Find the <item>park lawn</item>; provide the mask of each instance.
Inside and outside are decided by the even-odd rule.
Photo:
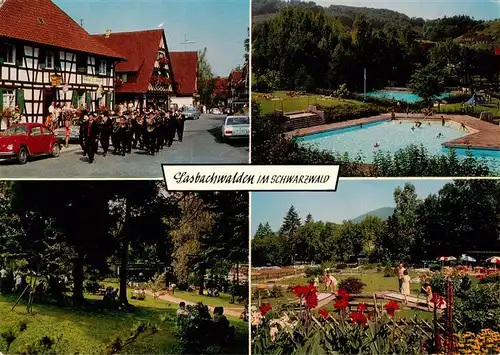
[[[214,297],[203,295],[198,295],[197,292],[176,291],[172,296],[178,298],[188,301],[193,302],[197,302],[195,303],[201,302],[206,305],[213,307],[219,306],[231,308],[242,308],[244,307],[237,304],[230,303],[231,295],[227,294],[221,293],[219,297]]]
[[[131,300],[129,292],[129,300],[136,308],[135,312],[131,313],[117,311],[101,310],[92,311],[52,305],[33,304],[34,315],[25,314],[25,304],[20,304],[12,313],[11,309],[16,299],[9,297],[0,297],[0,333],[24,320],[28,321],[28,328],[25,332],[21,333],[11,346],[11,352],[19,352],[24,345],[31,344],[45,335],[54,338],[61,337],[56,350],[61,353],[101,354],[107,344],[118,336],[124,338],[128,337],[131,328],[140,321],[151,322],[159,325],[162,330],[153,335],[141,338],[125,350],[124,354],[166,353],[173,354],[178,353],[178,342],[174,333],[175,325],[175,313],[178,306],[162,300],[154,300],[150,296],[143,301]],[[231,352],[245,354],[248,350],[248,325],[237,318],[227,316],[231,323],[235,326],[237,333],[235,342]],[[96,304],[102,301],[102,297],[86,295],[87,299]],[[5,345],[0,342],[0,351],[5,350]],[[166,323],[161,323],[160,318],[166,316]]]
[[[375,272],[367,271],[362,273],[336,274],[334,276],[339,282],[349,277],[359,278],[366,286],[363,288],[362,293],[372,293],[384,291],[398,291],[398,281],[396,277],[385,277],[381,272]],[[307,284],[308,279],[304,275],[303,277],[287,279],[276,282],[281,285],[288,285]],[[416,293],[420,292],[421,284],[410,284],[412,293]],[[418,273],[410,271],[410,276],[412,279],[418,276]],[[320,290],[324,290],[324,285],[320,284]]]
[[[285,94],[287,93],[281,90],[270,95],[280,99],[266,100],[263,94],[257,93],[252,93],[252,99],[259,103],[261,111],[264,114],[270,113],[276,110],[282,110],[286,112],[303,111],[308,109],[309,105],[315,105],[319,104],[325,107],[350,105],[361,106],[366,105],[363,102],[355,100],[342,100],[334,98],[324,98],[320,95],[311,94],[294,97],[290,97]]]
[[[498,105],[500,101],[499,99],[493,98],[491,104],[480,105],[480,104],[476,105],[474,110],[478,113],[485,111],[490,111],[494,117],[500,117],[500,109]],[[444,114],[448,111],[455,111],[453,112],[459,111],[462,107],[462,103],[456,103],[454,104],[449,104],[441,105],[441,110]]]

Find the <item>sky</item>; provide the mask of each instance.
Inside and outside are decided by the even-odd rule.
[[[319,5],[325,6],[334,5],[344,5],[361,7],[382,8],[397,11],[412,17],[418,17],[426,19],[433,19],[442,17],[466,14],[473,17],[477,20],[481,19],[488,20],[500,18],[500,0],[421,0],[417,1],[413,0],[313,0]]]
[[[122,32],[139,30],[156,29],[163,22],[169,51],[192,51],[201,50],[206,47],[208,60],[211,65],[214,75],[226,77],[238,65],[242,66],[244,61],[244,41],[247,37],[247,29],[249,25],[249,0],[130,0],[52,0],[78,23],[83,19],[83,26],[88,33],[95,34],[104,34],[105,30],[109,28],[113,32]],[[182,44],[186,37],[188,41],[197,42],[186,46]]]
[[[339,223],[344,220],[353,219],[365,213],[384,207],[395,207],[393,193],[397,186],[403,187],[407,181],[414,185],[419,198],[424,198],[431,194],[435,194],[447,183],[453,181],[444,179],[432,180],[414,180],[410,181],[400,180],[340,180],[337,191],[333,192],[255,192],[251,193],[251,220],[252,236],[254,236],[259,223],[269,222],[273,230],[278,230],[281,226],[283,219],[291,205],[295,207],[303,221],[309,212],[315,220],[319,220]]]

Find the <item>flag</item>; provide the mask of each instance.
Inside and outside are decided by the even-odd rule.
[[[159,24],[158,27],[158,28],[162,28],[164,24],[164,22],[163,22]]]

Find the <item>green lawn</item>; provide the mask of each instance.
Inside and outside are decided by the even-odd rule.
[[[476,105],[474,110],[478,113],[485,111],[490,111],[494,117],[500,117],[500,108],[498,107],[499,99],[493,98],[491,104],[480,105]],[[456,104],[451,104],[441,105],[441,111],[444,113],[448,111],[459,111],[462,107],[462,103],[454,103]]]
[[[41,305],[37,304],[33,305],[34,315],[27,315],[25,311],[25,304],[20,304],[14,311],[10,311],[15,301],[13,297],[0,296],[0,332],[7,331],[9,327],[16,326],[19,321],[26,320],[29,328],[17,338],[12,345],[10,351],[17,352],[24,346],[32,343],[44,336],[48,336],[53,338],[62,337],[55,350],[61,353],[101,354],[104,347],[117,336],[127,337],[133,325],[139,321],[149,321],[160,325],[161,331],[151,336],[139,340],[124,352],[129,354],[174,353],[178,352],[177,339],[174,334],[175,312],[178,306],[161,300],[154,300],[149,295],[144,301],[130,300],[133,305],[137,307],[134,313],[104,310],[95,310],[91,311],[50,305]],[[228,316],[231,323],[236,327],[237,337],[231,353],[248,353],[248,325],[241,320]],[[101,301],[102,297],[91,296],[87,295],[87,299],[98,305]],[[167,315],[167,323],[160,324],[160,318]],[[5,345],[0,340],[0,351],[5,351]]]
[[[260,103],[261,112],[265,114],[278,110],[282,110],[285,112],[302,111],[308,109],[309,105],[315,105],[319,104],[323,106],[337,106],[350,104],[351,105],[361,106],[365,105],[364,103],[356,100],[343,100],[332,98],[324,98],[319,95],[304,95],[296,97],[290,97],[285,94],[287,93],[281,90],[270,95],[277,99],[269,100],[265,99],[266,95],[258,93],[252,93],[252,99]]]
[[[231,295],[227,294],[221,293],[219,297],[213,297],[202,295],[198,295],[197,293],[182,291],[175,291],[175,293],[171,296],[175,297],[180,298],[187,301],[196,302],[196,303],[201,302],[209,306],[213,307],[220,306],[232,308],[242,308],[244,307],[237,304],[231,304],[230,301]]]

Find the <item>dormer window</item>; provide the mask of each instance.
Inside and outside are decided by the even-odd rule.
[[[45,61],[45,68],[48,69],[54,69],[54,52],[52,51],[48,51],[46,52]]]
[[[99,69],[99,75],[107,75],[107,64],[105,60],[101,60],[100,62]]]

